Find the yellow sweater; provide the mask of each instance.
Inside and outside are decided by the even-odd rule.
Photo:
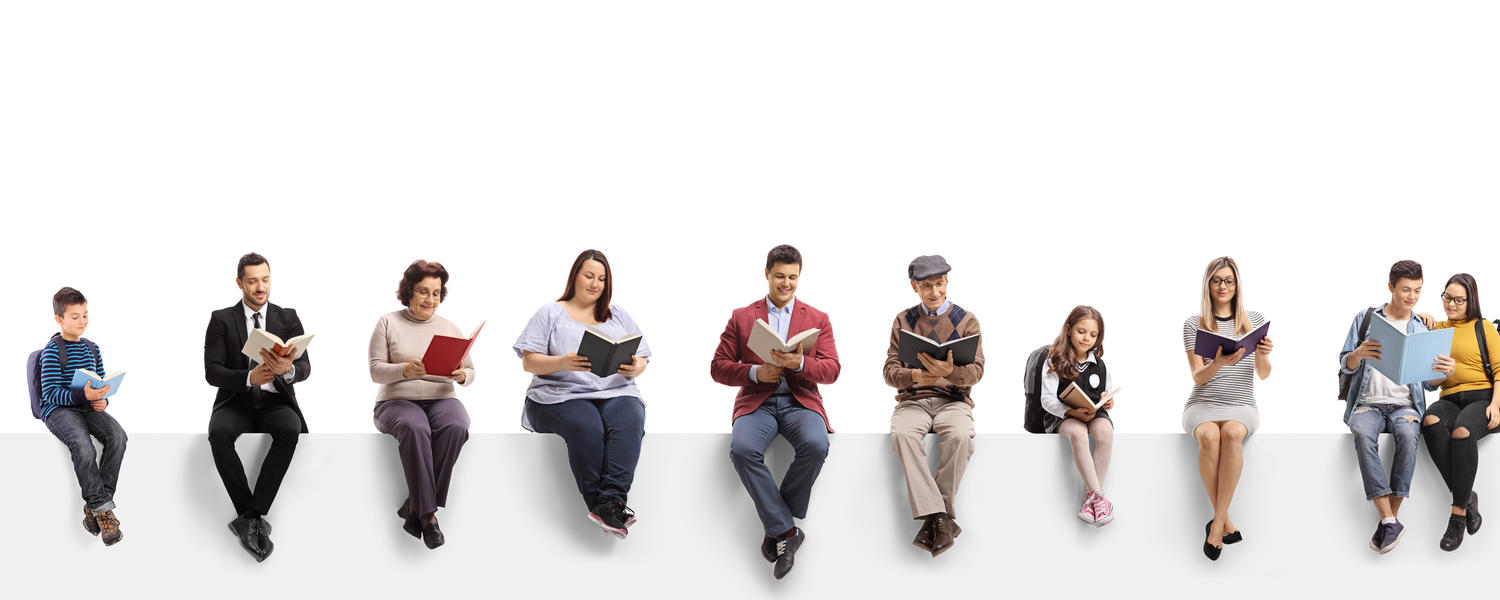
[[[1446,379],[1442,385],[1441,396],[1445,396],[1455,393],[1474,390],[1490,389],[1492,385],[1486,377],[1481,359],[1481,358],[1472,320],[1443,321],[1436,324],[1435,329],[1455,328],[1451,352],[1456,364],[1455,372]],[[1481,326],[1485,334],[1492,372],[1500,378],[1500,337],[1493,324],[1486,320],[1481,319]]]

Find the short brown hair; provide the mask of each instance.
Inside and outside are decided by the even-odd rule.
[[[409,305],[414,294],[414,288],[417,283],[429,277],[438,277],[441,282],[439,297],[440,302],[446,300],[447,291],[446,284],[449,279],[449,273],[441,263],[418,259],[410,264],[405,271],[397,291],[398,298],[403,305]]]
[[[783,244],[775,247],[768,252],[766,263],[766,270],[771,270],[774,265],[778,263],[783,264],[796,265],[800,268],[802,265],[802,258],[800,253],[794,246]]]
[[[263,256],[255,252],[251,252],[240,257],[237,266],[237,279],[243,279],[246,267],[248,266],[265,264],[269,269],[269,261]]]
[[[1409,260],[1402,260],[1393,264],[1389,273],[1389,282],[1393,287],[1399,280],[1403,278],[1419,281],[1423,280],[1423,274],[1421,265],[1415,261]]]
[[[65,313],[66,307],[71,305],[86,304],[87,300],[81,292],[71,287],[63,287],[56,292],[52,299],[52,303],[55,315],[61,318]]]

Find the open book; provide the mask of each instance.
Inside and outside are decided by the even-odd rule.
[[[1087,408],[1096,410],[1119,393],[1120,388],[1102,395],[1099,399],[1094,400],[1073,380],[1059,397],[1062,402],[1070,408]]]
[[[102,388],[107,385],[112,388],[106,393],[105,398],[111,397],[119,391],[125,372],[120,370],[102,377],[88,370],[77,369],[70,384],[70,389],[76,394],[81,395],[85,385],[94,389]]]
[[[799,345],[803,350],[805,355],[810,354],[816,342],[820,329],[814,328],[803,331],[785,340],[763,319],[757,319],[753,326],[748,345],[751,350],[766,363],[775,363],[772,359],[771,350],[777,350],[783,352],[795,352]]]
[[[899,359],[909,367],[923,368],[917,354],[925,354],[940,361],[946,360],[950,350],[953,354],[953,362],[956,367],[971,364],[975,361],[979,347],[980,333],[941,343],[931,339],[902,329],[899,333],[898,352]]]
[[[1368,363],[1386,377],[1400,385],[1407,385],[1429,380],[1447,378],[1444,373],[1432,370],[1432,364],[1438,356],[1451,352],[1454,330],[1450,328],[1409,334],[1398,329],[1384,318],[1373,314],[1367,339],[1380,342],[1381,356],[1379,360],[1371,358]]]
[[[1268,321],[1237,339],[1224,336],[1217,333],[1199,329],[1196,334],[1194,352],[1195,354],[1211,360],[1215,357],[1215,348],[1223,348],[1222,353],[1227,356],[1232,354],[1240,349],[1246,349],[1245,355],[1241,357],[1240,361],[1254,353],[1256,345],[1267,335],[1271,323]]]
[[[463,358],[467,355],[485,323],[481,323],[467,339],[441,335],[434,335],[422,358],[422,362],[427,372],[427,378],[434,378],[449,381],[448,376],[453,372],[458,370]]]
[[[250,334],[242,350],[243,354],[253,361],[261,363],[260,350],[267,349],[279,356],[288,356],[293,360],[300,358],[312,341],[314,334],[304,334],[285,341],[264,329],[254,329]],[[291,355],[287,354],[290,349]]]
[[[576,354],[589,358],[591,366],[590,370],[595,376],[604,377],[615,374],[621,366],[634,362],[634,355],[642,340],[640,333],[632,333],[618,339],[612,338],[593,327],[587,327]]]

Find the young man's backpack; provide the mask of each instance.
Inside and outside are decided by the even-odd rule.
[[[33,417],[37,419],[42,419],[42,410],[41,406],[42,394],[41,355],[45,350],[46,344],[43,349],[31,352],[28,357],[27,362],[28,383]],[[69,373],[68,362],[68,355],[66,345],[59,334],[54,334],[47,345],[57,342],[60,371],[65,374]],[[96,355],[97,347],[94,343],[86,339],[81,339],[91,355]]]
[[[1023,425],[1026,431],[1033,433],[1046,433],[1044,417],[1046,412],[1041,405],[1041,382],[1051,345],[1045,345],[1031,352],[1028,357],[1023,377],[1023,381],[1026,399]]]

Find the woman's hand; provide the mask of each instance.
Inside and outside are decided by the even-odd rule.
[[[1485,414],[1488,419],[1487,428],[1492,430],[1499,426],[1500,426],[1500,408],[1493,401],[1486,409]]]
[[[427,373],[425,366],[420,359],[415,359],[402,365],[402,373],[404,378],[418,378],[425,377]]]
[[[1243,357],[1246,351],[1243,347],[1232,354],[1227,355],[1223,354],[1223,348],[1221,346],[1216,348],[1216,355],[1212,362],[1218,367],[1230,366],[1239,362]]]
[[[1445,374],[1445,379],[1450,376],[1456,371],[1456,362],[1451,356],[1445,355],[1439,355],[1434,361],[1432,366],[1433,370]]]
[[[1437,323],[1437,320],[1432,315],[1425,313],[1418,313],[1416,316],[1420,319],[1429,330],[1433,329]]]
[[[1257,360],[1264,360],[1272,352],[1273,346],[1272,340],[1268,336],[1261,339],[1258,343],[1255,351]]]
[[[453,371],[449,376],[449,378],[460,384],[464,383],[466,379],[466,373],[464,369],[460,368],[460,369]]]
[[[1090,422],[1097,414],[1092,408],[1077,408],[1069,409],[1065,414],[1070,417],[1086,423]]]
[[[1114,397],[1117,392],[1110,392],[1104,396],[1105,402],[1101,406],[1104,410],[1109,410],[1113,409],[1114,405]]]
[[[641,356],[634,356],[632,363],[620,366],[617,373],[632,378],[639,376],[645,370],[647,362],[645,358]]]
[[[575,352],[570,352],[561,357],[563,369],[571,371],[588,371],[592,368],[588,357],[580,355]]]

